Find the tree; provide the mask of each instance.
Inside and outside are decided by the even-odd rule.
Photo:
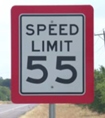
[[[94,73],[94,77],[95,83],[94,81],[95,85],[95,93],[94,102],[92,104],[88,105],[89,107],[90,108],[96,111],[100,112],[104,112],[105,114],[105,69],[102,65],[99,70],[95,70]]]
[[[3,78],[1,78],[0,81],[0,86],[2,86]]]
[[[10,95],[10,89],[7,87],[0,86],[0,100],[10,100],[11,96]]]
[[[11,83],[10,79],[5,79],[1,82],[1,86],[5,86],[9,88],[11,88]]]

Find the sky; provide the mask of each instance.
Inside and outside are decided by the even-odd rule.
[[[95,34],[102,33],[105,28],[105,0],[8,0],[0,0],[0,34],[0,77],[7,78],[11,78],[11,30],[10,15],[11,17],[10,11],[12,6],[17,5],[92,5],[94,9],[94,32]],[[104,40],[103,36],[99,37],[100,36],[94,36],[94,68],[98,70],[101,65],[105,67],[105,51]]]

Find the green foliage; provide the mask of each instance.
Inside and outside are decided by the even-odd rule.
[[[1,86],[5,86],[9,88],[11,88],[11,83],[10,79],[5,79],[1,82]]]
[[[11,86],[11,80],[9,79],[0,79],[0,100],[5,101],[7,101],[11,99],[11,94],[10,96],[11,92],[10,90]]]
[[[86,105],[88,104],[84,105],[87,106],[91,109],[95,111],[99,111],[97,112],[102,113],[100,112],[105,113],[105,69],[102,65],[99,70],[95,70],[94,72],[95,90],[94,102],[91,104]]]
[[[0,86],[2,86],[3,79],[0,79]]]
[[[0,86],[0,100],[6,101],[4,100],[10,100],[11,98],[10,93],[10,89],[7,87]]]

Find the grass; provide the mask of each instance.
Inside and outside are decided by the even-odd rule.
[[[93,112],[87,108],[81,108],[80,106],[72,104],[56,104],[56,118],[105,118],[105,115],[103,114],[98,114],[97,112]],[[49,118],[49,105],[47,104],[42,104],[36,107],[32,110],[28,112],[24,115],[18,118]]]
[[[5,104],[9,104],[13,102],[9,101],[0,101],[0,105]]]

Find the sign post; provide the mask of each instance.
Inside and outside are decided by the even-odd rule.
[[[55,111],[56,107],[55,104],[49,104],[49,118],[56,118],[55,115]]]
[[[55,110],[52,104],[59,103],[92,103],[94,96],[93,63],[93,21],[93,8],[87,4],[82,6],[14,6],[11,11],[11,21],[12,27],[11,25],[12,49],[12,90],[12,101],[15,103],[51,103],[50,109],[53,109],[53,113],[50,112],[52,118]]]

